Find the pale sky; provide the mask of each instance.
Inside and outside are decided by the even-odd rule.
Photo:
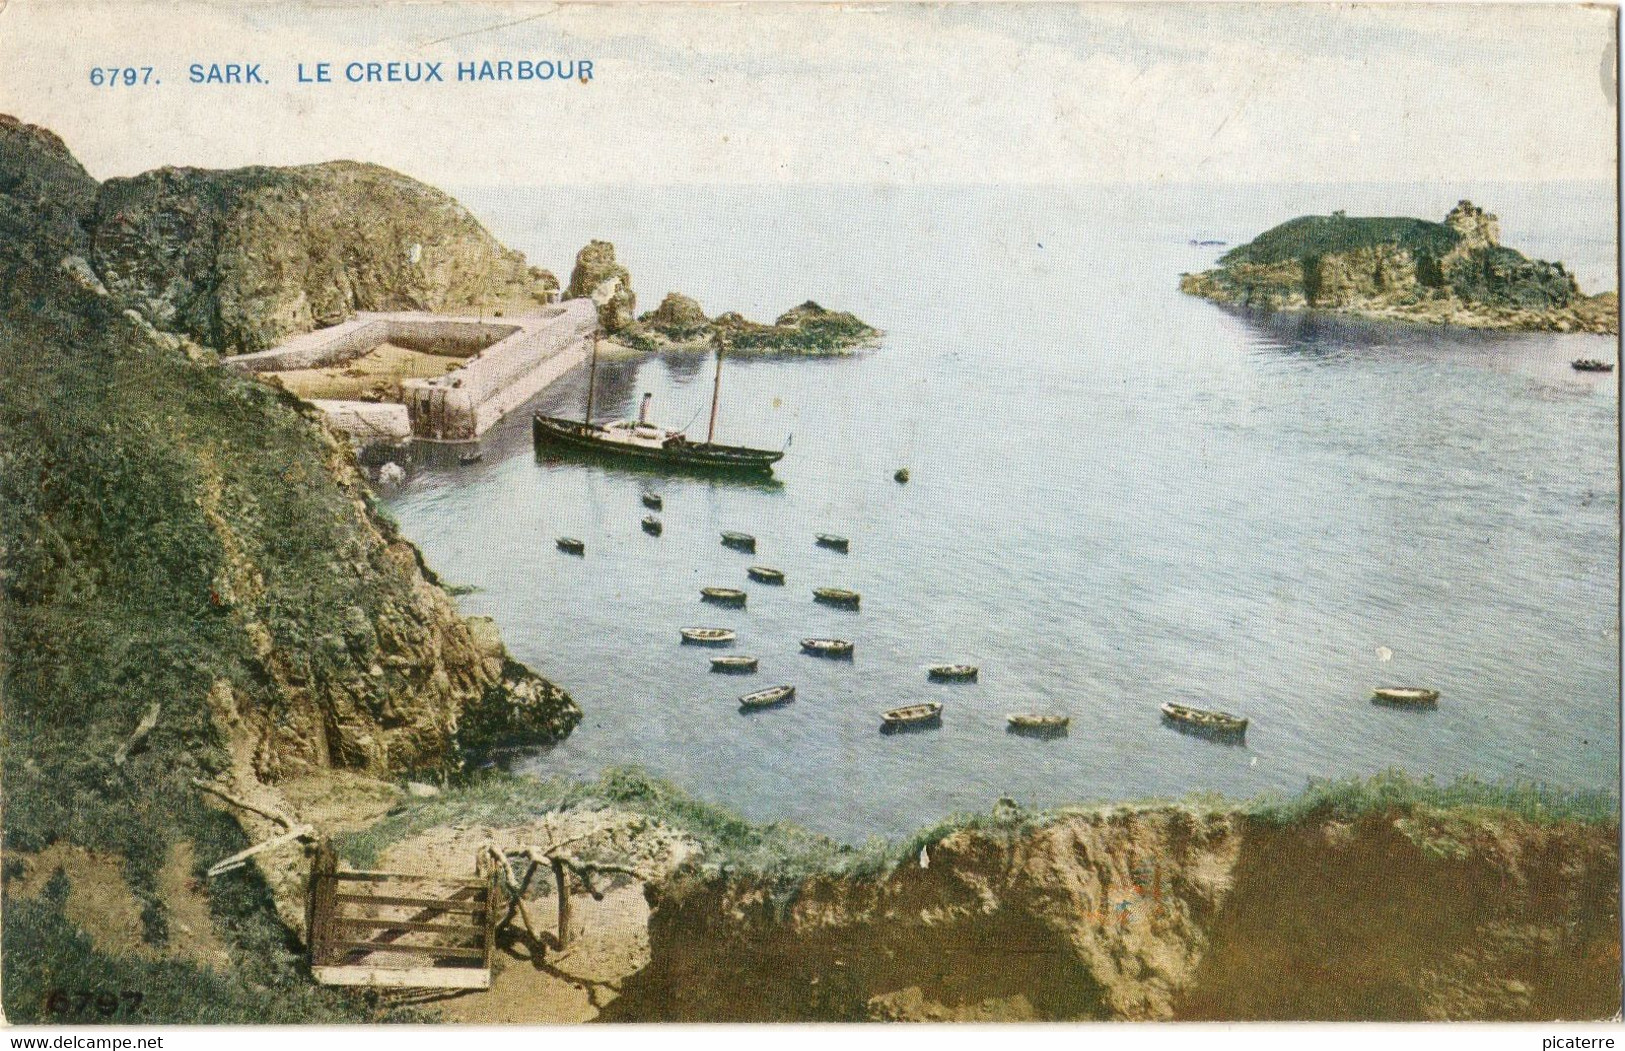
[[[98,179],[170,164],[221,168],[351,158],[384,164],[437,185],[749,183],[975,183],[1471,181],[1613,178],[1617,127],[1613,9],[1572,5],[1190,5],[1156,4],[832,5],[436,3],[164,3],[14,0],[0,8],[0,111],[56,130]],[[455,84],[455,64],[486,59],[591,60],[592,83]],[[341,81],[348,61],[440,62],[448,83],[350,86]],[[267,86],[185,84],[192,63],[259,63]],[[154,67],[159,85],[92,87],[93,64]],[[333,62],[335,84],[297,85],[295,63]]]

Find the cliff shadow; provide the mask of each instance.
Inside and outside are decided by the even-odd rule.
[[[1208,949],[1173,1010],[1182,1020],[1339,1021],[1599,1019],[1621,1010],[1618,851],[1600,835],[1582,836],[1571,826],[1532,827],[1461,836],[1392,814],[1358,819],[1353,825],[1314,820],[1280,828],[1255,823],[1247,830],[1231,887],[1210,928]]]

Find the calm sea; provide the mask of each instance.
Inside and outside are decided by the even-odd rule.
[[[1574,357],[1617,358],[1610,337],[1449,332],[1327,319],[1243,317],[1177,293],[1178,274],[1210,266],[1224,248],[1191,246],[1191,238],[1238,242],[1305,211],[1438,216],[1464,195],[1500,214],[1506,243],[1569,264],[1589,291],[1615,287],[1612,187],[1564,186],[1253,188],[710,188],[460,191],[499,237],[566,275],[573,250],[591,236],[613,240],[647,310],[670,288],[765,321],[805,298],[855,312],[887,333],[878,349],[840,360],[729,360],[723,374],[718,440],[788,449],[773,488],[644,475],[537,458],[523,411],[490,432],[474,467],[426,450],[388,506],[445,579],[480,589],[460,601],[465,612],[495,616],[514,654],[571,691],[586,716],[569,740],[518,763],[536,774],[591,777],[606,765],[636,763],[756,819],[789,819],[846,840],[907,833],[952,811],[988,808],[1001,795],[1032,805],[1216,791],[1237,797],[1300,789],[1308,778],[1403,770],[1618,789],[1618,406],[1615,377],[1572,372]],[[704,356],[676,356],[602,363],[598,405],[630,415],[646,390],[661,421],[703,434],[714,372]],[[1157,706],[1172,698],[1250,717],[1245,748],[1193,739],[1160,725]],[[681,625],[731,626],[762,668],[755,678],[711,675],[706,650],[678,645]],[[946,705],[940,729],[897,736],[879,733],[881,711],[928,698]],[[1395,711],[1370,704],[1372,685],[1425,683],[1444,692],[1436,712]],[[1006,712],[1068,712],[1070,735],[1042,741],[1006,733]],[[533,408],[572,416],[583,408],[585,374],[575,374],[540,395]],[[778,682],[797,685],[794,704],[743,716],[736,695]],[[797,640],[819,634],[855,640],[849,664],[801,656]],[[976,685],[929,685],[926,666],[954,660],[982,666]],[[665,498],[663,537],[642,533],[639,491],[652,484]],[[861,591],[861,613],[816,606],[809,591],[824,584]],[[746,610],[719,610],[698,601],[702,585],[746,587]],[[725,528],[758,536],[754,558],[719,546]],[[785,570],[783,589],[747,582],[753,562]],[[813,546],[820,530],[851,537],[846,556]],[[584,560],[554,550],[559,534],[586,540]]]

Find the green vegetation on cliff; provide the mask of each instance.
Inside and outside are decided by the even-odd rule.
[[[1321,309],[1402,320],[1489,328],[1618,333],[1618,300],[1614,293],[1586,297],[1563,264],[1531,259],[1499,243],[1498,219],[1464,200],[1441,222],[1395,217],[1304,216],[1284,222],[1222,256],[1216,269],[1181,276],[1181,290],[1223,303],[1270,310]]]
[[[1392,245],[1419,256],[1442,257],[1460,241],[1460,235],[1444,224],[1404,217],[1350,218],[1341,212],[1329,216],[1303,216],[1281,224],[1225,254],[1219,262],[1227,265],[1248,263],[1264,265],[1349,252],[1358,249]]]
[[[180,937],[159,873],[182,843],[232,959],[233,977],[215,981],[181,960],[136,970],[100,962],[173,1007],[168,1023],[279,1014],[266,1004],[284,996],[294,1014],[357,1016],[360,1001],[306,987],[288,931],[277,922],[268,886],[253,866],[217,880],[201,879],[207,865],[248,845],[239,823],[191,784],[194,777],[267,792],[282,778],[340,767],[386,777],[456,771],[464,751],[515,737],[550,741],[568,732],[580,714],[564,693],[508,659],[498,639],[477,637],[390,521],[377,512],[353,457],[310,410],[282,393],[213,366],[214,351],[155,327],[89,264],[98,189],[55,136],[7,118],[0,122],[0,363],[0,622],[5,625],[3,753],[6,812],[5,1010],[11,1021],[41,1020],[40,994],[97,966],[46,893],[14,901],[12,863],[56,847],[116,859],[141,912],[141,951],[161,954]]]
[[[440,191],[377,165],[341,161],[290,168],[253,167],[224,171],[169,167],[101,185],[86,225],[92,239],[87,258],[109,289],[153,323],[232,353],[264,350],[287,335],[341,322],[358,310],[484,310],[535,307],[559,288],[557,280],[496,241],[458,202]]]

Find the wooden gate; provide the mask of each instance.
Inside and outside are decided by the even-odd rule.
[[[307,901],[307,923],[313,976],[321,984],[430,988],[489,988],[499,894],[495,869],[475,878],[369,871],[339,871],[332,847],[322,843],[313,863]]]

